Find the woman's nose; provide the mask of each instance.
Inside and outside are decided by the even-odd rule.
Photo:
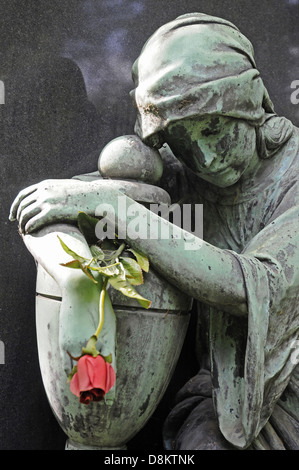
[[[212,151],[210,147],[203,142],[199,141],[198,144],[197,158],[202,168],[206,168],[208,169],[217,157],[217,155]]]

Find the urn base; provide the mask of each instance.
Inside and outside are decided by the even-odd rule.
[[[85,444],[75,442],[69,439],[66,442],[65,446],[65,450],[69,450],[73,451],[77,450],[81,451],[88,450],[97,450],[101,451],[106,450],[110,451],[123,450],[127,450],[127,448],[124,444],[124,446],[117,447],[105,447],[89,445],[83,445]]]

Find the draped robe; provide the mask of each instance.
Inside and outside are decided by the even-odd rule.
[[[219,425],[213,423],[214,448],[299,449],[299,369],[297,362],[299,339],[299,238],[298,230],[299,214],[298,196],[299,130],[294,127],[293,136],[269,162],[270,171],[267,178],[256,182],[248,191],[225,195],[225,191],[203,182],[197,186],[204,209],[204,239],[210,243],[225,250],[237,259],[241,266],[247,298],[248,315],[246,319],[224,312],[215,311],[204,306],[199,307],[199,329],[209,329],[210,368],[203,366],[197,377],[193,378],[178,394],[177,403],[165,423],[165,442],[168,449],[174,442],[175,448],[211,448],[211,441],[207,442],[206,424],[202,423],[198,413],[203,412],[203,421],[209,422],[203,411],[202,401],[211,396]],[[217,444],[218,425],[221,435]],[[204,336],[200,330],[198,341]],[[193,411],[199,406],[198,412]]]

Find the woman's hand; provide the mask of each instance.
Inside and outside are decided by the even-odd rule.
[[[68,222],[76,220],[79,211],[91,212],[93,208],[89,206],[92,205],[91,194],[88,187],[90,183],[69,179],[55,180],[49,179],[23,189],[18,195],[12,204],[9,219],[19,221],[19,228],[21,233],[29,233],[37,230],[46,225],[57,222]]]
[[[49,179],[23,189],[18,195],[12,204],[9,219],[18,221],[20,232],[24,234],[31,233],[49,224],[60,222],[76,222],[80,210],[94,216],[98,206],[103,203],[111,202],[112,200],[117,201],[118,197],[125,195],[136,201],[142,201],[146,203],[170,203],[170,199],[167,193],[161,189],[156,187],[153,195],[152,186],[131,181],[101,179],[90,181],[84,181],[73,179],[69,179],[55,180]]]

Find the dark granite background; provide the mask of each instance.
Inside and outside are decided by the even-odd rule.
[[[5,364],[0,364],[0,450],[58,450],[64,448],[65,438],[50,410],[43,389],[38,363],[35,330],[35,264],[19,237],[16,224],[8,221],[9,208],[15,196],[22,188],[46,178],[65,178],[97,169],[97,159],[101,148],[113,138],[120,135],[133,133],[134,111],[128,93],[132,87],[131,67],[145,41],[159,26],[183,13],[198,11],[226,18],[234,23],[251,39],[256,51],[256,60],[278,114],[287,116],[299,126],[299,106],[291,103],[291,83],[299,78],[299,0],[293,0],[88,0],[80,1],[0,0],[0,78],[5,84],[5,105],[0,105],[0,162],[1,168],[0,203],[0,256],[0,340],[5,344]],[[161,427],[165,416],[170,409],[174,391],[197,369],[192,360],[192,327],[186,342],[183,356],[168,392],[150,422],[128,446],[132,449],[162,450]]]

